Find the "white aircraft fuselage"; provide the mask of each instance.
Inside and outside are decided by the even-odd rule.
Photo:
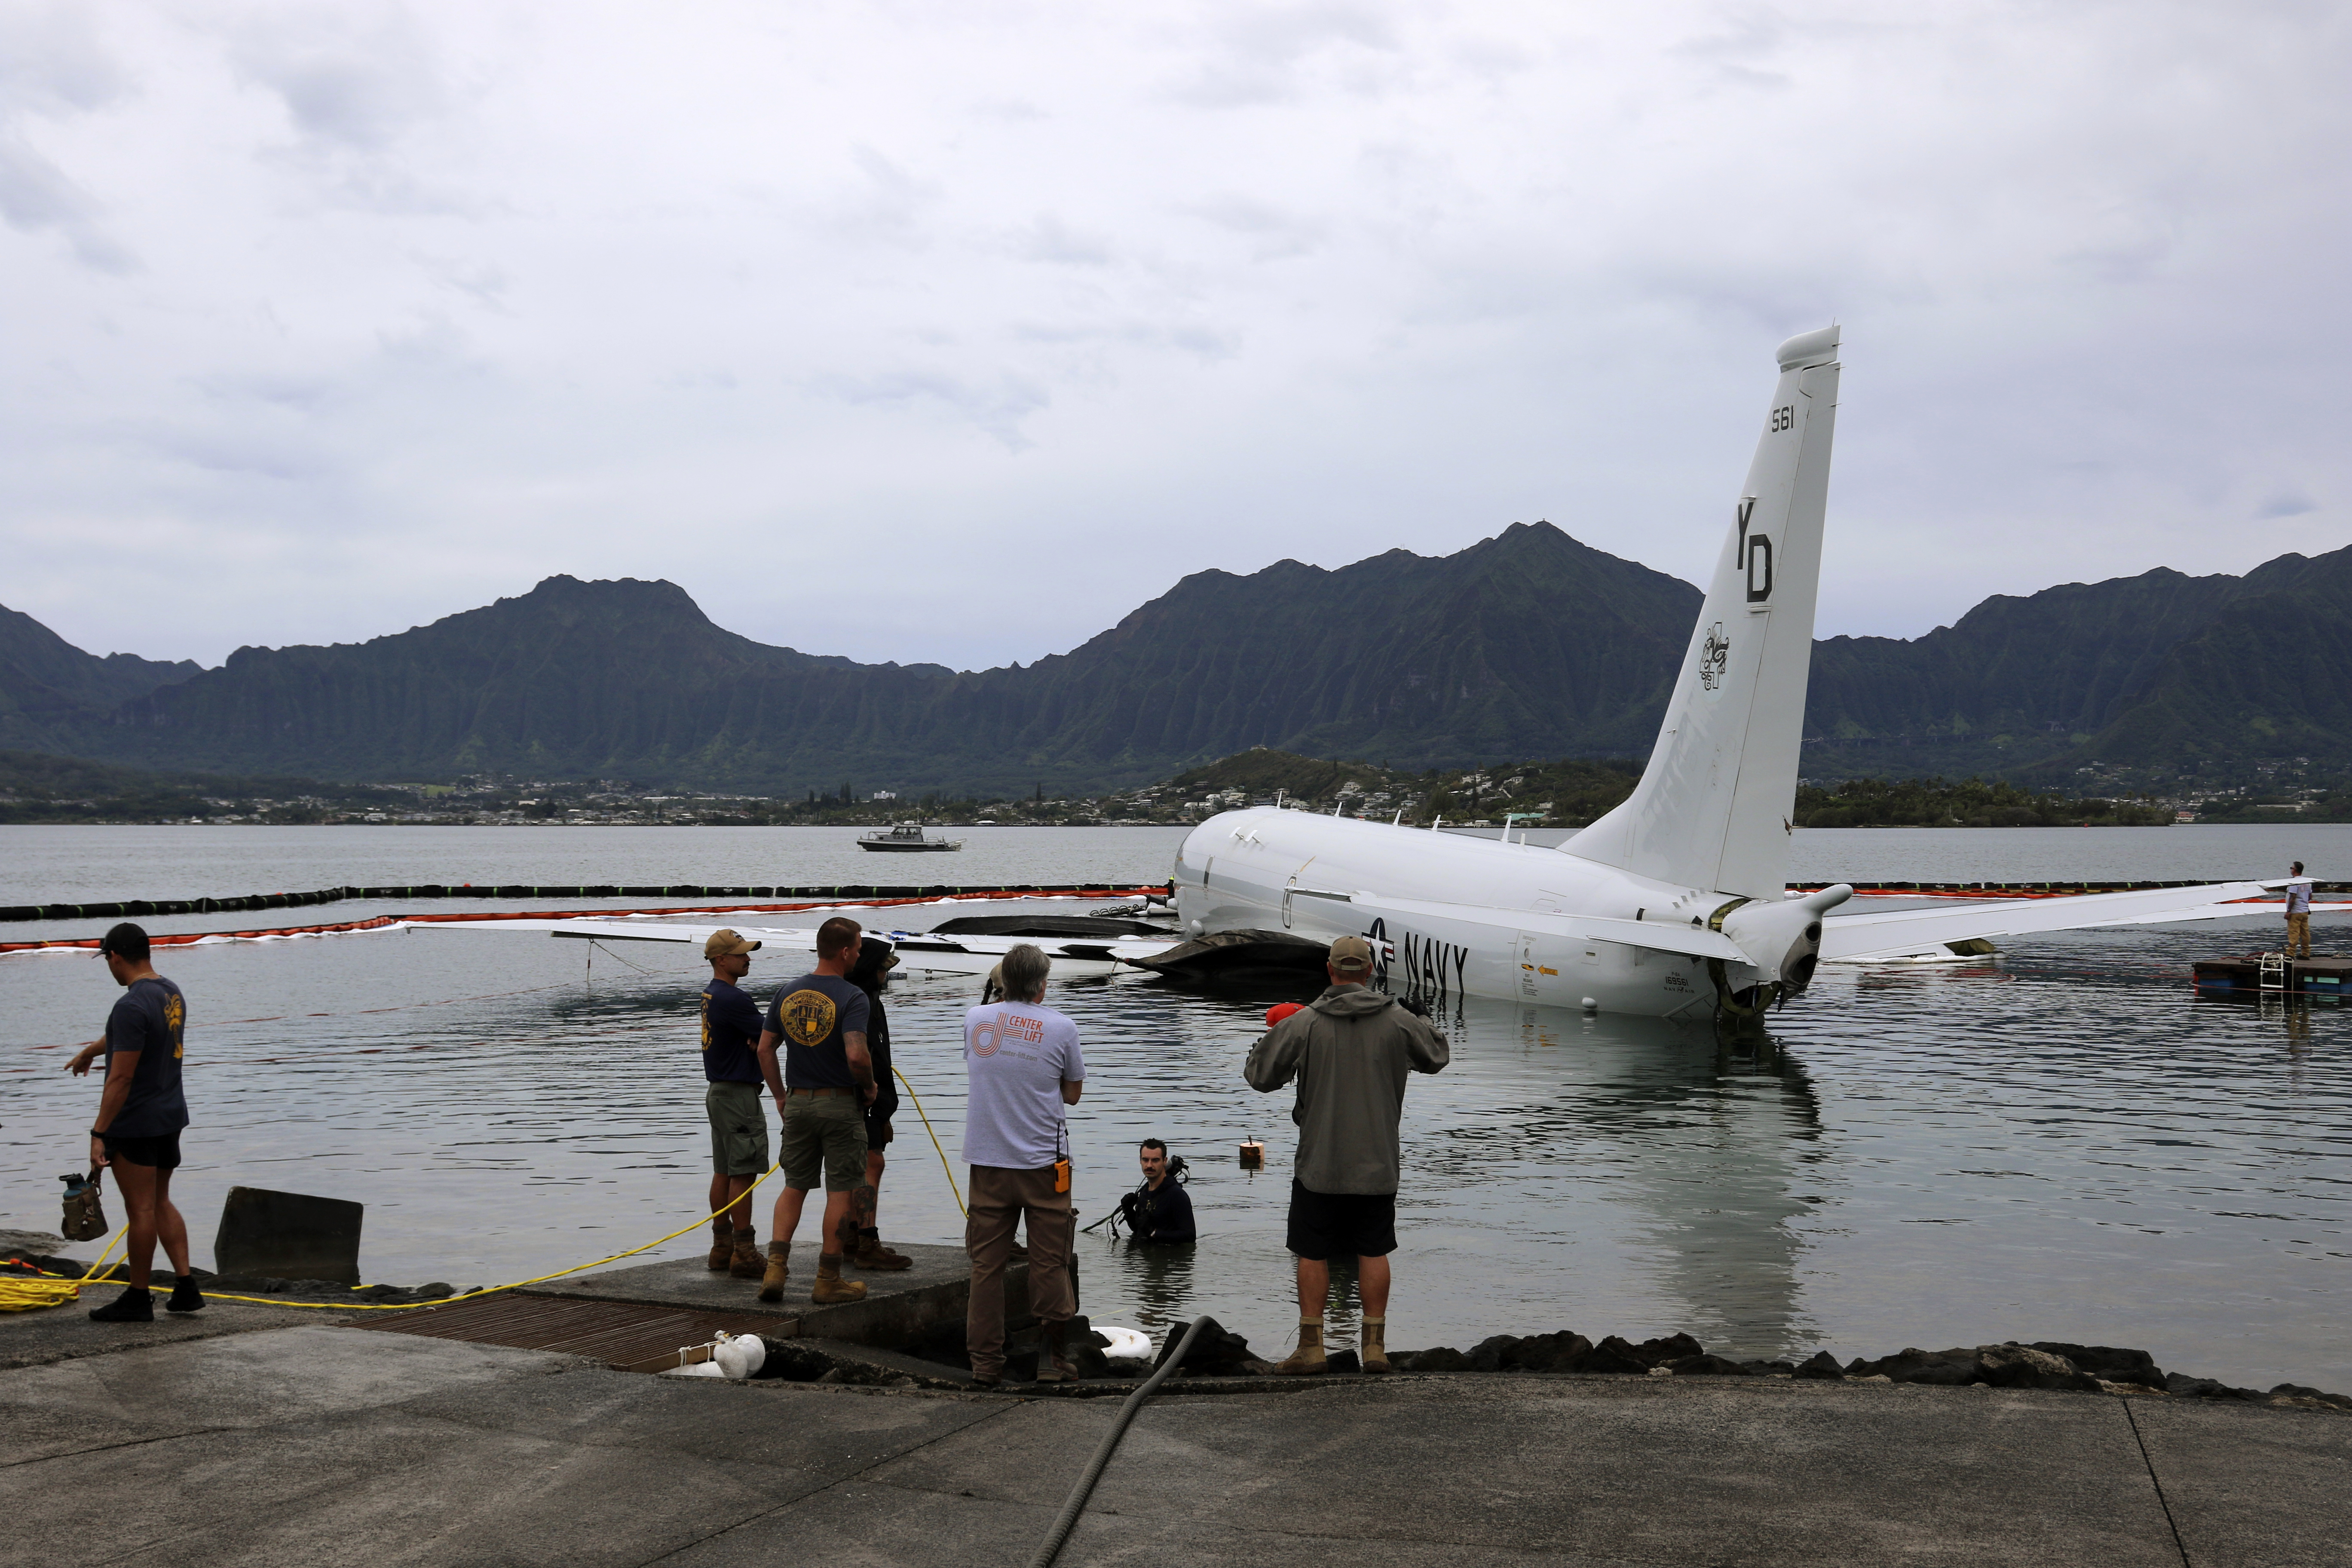
[[[1276,931],[1319,942],[1351,933],[1370,941],[1387,988],[1445,1004],[1470,994],[1655,1016],[1716,1009],[1718,994],[1743,995],[1766,983],[1801,991],[1817,962],[1821,909],[1845,897],[1843,889],[1805,900],[1762,900],[1642,876],[1551,848],[1279,809],[1225,812],[1198,826],[1181,846],[1172,872],[1180,925],[1188,935],[1234,930]]]

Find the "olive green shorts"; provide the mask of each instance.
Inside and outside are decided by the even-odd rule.
[[[770,1168],[769,1141],[760,1086],[730,1082],[711,1082],[707,1088],[706,1105],[711,1130],[714,1174],[748,1177],[763,1173]]]
[[[782,1163],[786,1187],[804,1191],[817,1188],[821,1169],[824,1187],[827,1193],[849,1192],[864,1183],[866,1163],[867,1135],[862,1106],[855,1093],[812,1097],[787,1093],[781,1134]]]

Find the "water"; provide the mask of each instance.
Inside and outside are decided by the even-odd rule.
[[[1639,1337],[1685,1328],[1729,1354],[1863,1354],[2017,1336],[2145,1346],[2165,1365],[2264,1387],[2284,1379],[2352,1389],[2340,1305],[2352,1283],[2352,1014],[2199,1002],[2186,984],[2189,961],[2272,934],[2276,916],[2227,925],[2066,934],[2017,942],[1998,967],[1830,969],[1758,1049],[1726,1050],[1706,1028],[1477,1002],[1449,1020],[1455,1066],[1411,1086],[1391,1339],[1402,1347],[1561,1327]],[[191,995],[189,1163],[179,1184],[204,1261],[224,1191],[236,1182],[366,1201],[369,1279],[497,1283],[629,1247],[685,1223],[708,1181],[690,1015],[700,969],[658,947],[597,956],[592,983],[576,944],[428,931],[176,951],[164,966]],[[1096,1218],[1133,1182],[1133,1143],[1155,1132],[1192,1160],[1202,1245],[1158,1254],[1088,1237],[1081,1250],[1086,1305],[1099,1320],[1151,1326],[1205,1309],[1271,1351],[1292,1332],[1282,1219],[1295,1146],[1286,1095],[1258,1097],[1238,1077],[1268,996],[1207,996],[1120,980],[1055,989],[1087,1037],[1088,1094],[1072,1115],[1079,1207]],[[834,881],[880,876],[837,829],[8,828],[0,828],[1,902],[249,891],[372,881]],[[2301,858],[2321,877],[2352,877],[2352,827],[1800,832],[1795,876],[1920,880],[2218,877],[2271,873]],[[55,1227],[57,1173],[76,1164],[96,1087],[58,1070],[115,994],[86,957],[0,958],[0,1225]],[[1164,873],[1177,829],[1003,829],[922,874],[961,882],[1147,879]],[[902,983],[890,997],[898,1055],[951,1157],[961,1133],[956,1025],[972,988],[946,977]],[[951,1243],[961,1228],[940,1163],[908,1106],[882,1191],[885,1235]],[[1232,1145],[1254,1131],[1270,1146],[1265,1173],[1238,1171]],[[0,936],[89,934],[40,925]],[[784,976],[755,965],[755,994]],[[698,1251],[690,1235],[653,1256]]]

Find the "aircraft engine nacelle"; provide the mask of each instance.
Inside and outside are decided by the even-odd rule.
[[[1804,897],[1774,903],[1752,900],[1733,905],[1709,922],[1743,949],[1766,981],[1777,981],[1785,995],[1801,994],[1808,986],[1819,962],[1822,914],[1853,896],[1851,885],[1838,884]]]

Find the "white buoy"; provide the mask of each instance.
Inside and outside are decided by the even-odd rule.
[[[1585,1012],[1598,1012],[1598,1003],[1596,999],[1591,996],[1586,996],[1581,999],[1580,1005]]]
[[[1110,1342],[1104,1349],[1105,1357],[1116,1359],[1150,1359],[1153,1353],[1151,1342],[1148,1336],[1135,1329],[1097,1325],[1094,1331]]]

